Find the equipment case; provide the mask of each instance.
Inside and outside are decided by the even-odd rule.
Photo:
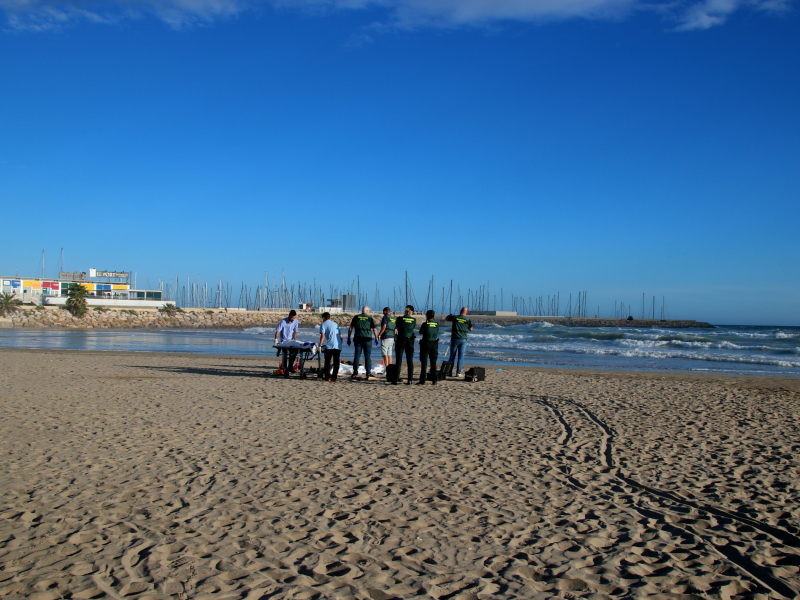
[[[485,368],[481,367],[472,367],[466,372],[465,376],[465,380],[471,382],[477,382],[485,380]]]

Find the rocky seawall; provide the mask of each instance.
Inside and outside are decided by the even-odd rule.
[[[287,313],[247,311],[236,311],[188,309],[183,312],[170,314],[147,309],[91,309],[82,318],[76,318],[64,309],[53,307],[20,310],[0,320],[0,327],[13,328],[103,328],[113,329],[150,328],[159,329],[176,328],[201,329],[205,328],[242,329],[253,327],[275,327]],[[475,316],[471,318],[474,323],[491,323],[506,326],[542,322],[573,327],[707,328],[714,327],[707,323],[690,320],[641,320],[552,317],[513,317]],[[308,313],[299,313],[300,327],[309,328],[319,325],[322,321],[319,315]],[[342,326],[349,326],[352,315],[333,315],[332,319]],[[414,315],[419,323],[424,321],[424,316]],[[437,315],[437,319],[444,324],[444,315]],[[378,324],[381,315],[373,315]]]
[[[156,329],[173,328],[201,329],[205,328],[242,329],[252,327],[275,327],[286,314],[246,311],[235,311],[190,309],[180,313],[169,314],[151,310],[132,309],[126,310],[109,309],[105,310],[91,309],[81,318],[74,317],[68,311],[57,308],[19,310],[3,320],[2,326],[8,327],[47,328],[51,327],[64,328],[88,328],[111,329],[152,328]],[[321,319],[315,315],[300,313],[300,327],[312,327],[320,323]]]

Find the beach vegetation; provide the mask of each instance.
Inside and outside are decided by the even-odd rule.
[[[213,315],[214,313],[214,311],[212,310],[206,310],[205,313],[209,315]]]
[[[108,309],[104,307],[100,306],[101,307],[96,307],[92,309],[93,311],[97,312],[104,313],[108,312]]]
[[[179,313],[184,313],[183,309],[182,309],[171,303],[167,303],[162,307],[157,310],[160,312],[169,315],[173,315]]]
[[[3,293],[0,296],[0,316],[6,316],[19,310],[19,307],[23,304],[20,300],[16,298],[16,294],[7,293]]]
[[[88,309],[87,299],[88,291],[86,287],[81,284],[72,283],[68,289],[68,295],[66,303],[67,310],[75,317],[81,317],[85,315]]]

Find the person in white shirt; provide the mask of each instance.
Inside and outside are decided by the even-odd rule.
[[[296,311],[291,309],[287,318],[282,319],[276,328],[275,337],[275,344],[286,341],[297,339],[299,324]],[[283,355],[281,366],[281,370],[284,377],[289,377],[290,373],[296,372],[294,365],[298,354],[298,350],[285,348],[281,350]]]
[[[320,327],[320,337],[319,344],[320,348],[324,348],[325,361],[323,371],[323,379],[329,382],[337,382],[343,338],[338,324],[330,319],[330,313],[326,312],[322,314],[323,322]]]

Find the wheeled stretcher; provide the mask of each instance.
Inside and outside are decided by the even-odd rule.
[[[280,356],[284,350],[289,350],[289,357],[296,352],[299,362],[297,371],[301,379],[308,378],[305,369],[305,362],[316,357],[318,361],[318,372],[321,372],[321,351],[317,344],[310,342],[301,342],[291,340],[280,342],[273,346],[277,349],[277,356]],[[287,368],[291,371],[293,360],[287,360]],[[288,372],[284,374],[288,377]]]

